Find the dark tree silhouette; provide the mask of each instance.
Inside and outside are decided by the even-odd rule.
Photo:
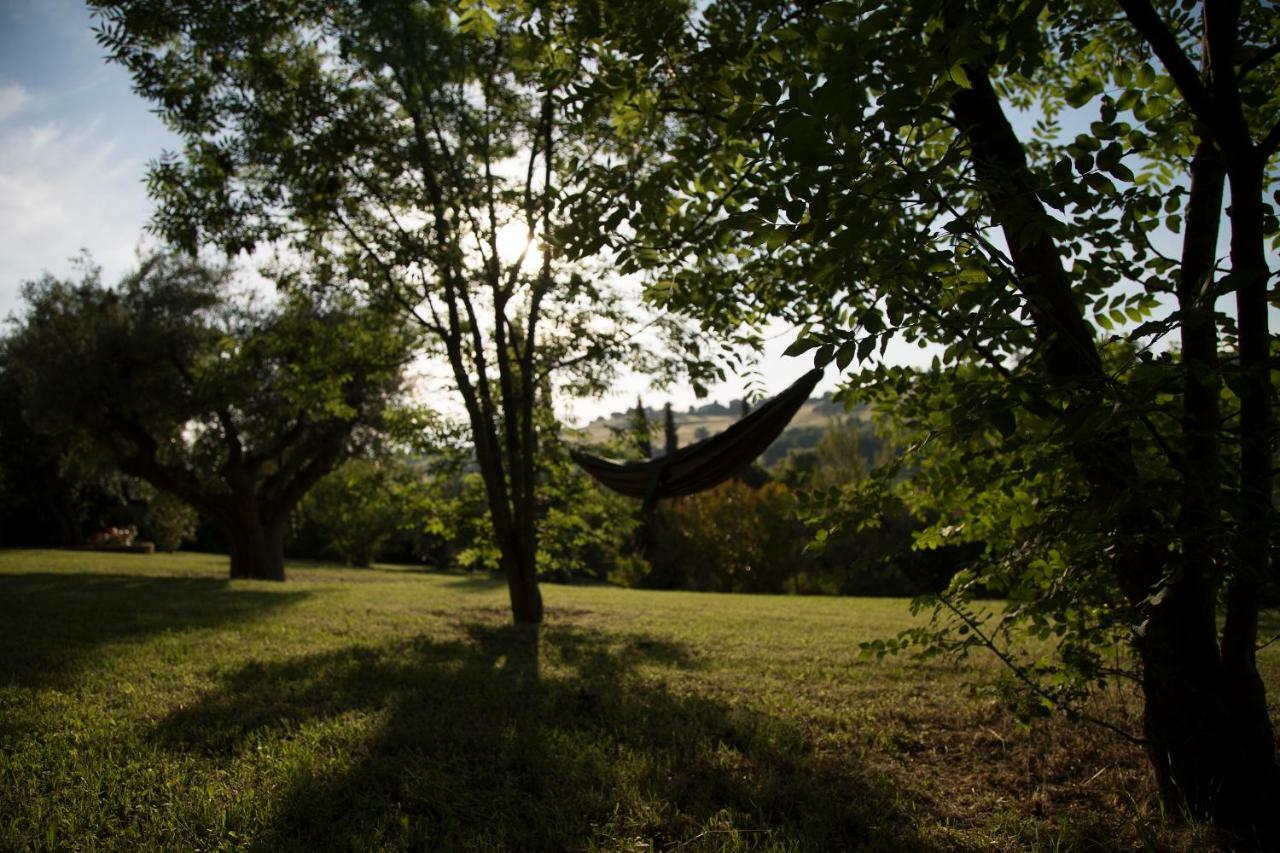
[[[124,472],[182,499],[219,525],[231,553],[231,577],[284,580],[283,537],[288,514],[312,485],[344,458],[358,431],[375,423],[386,404],[397,391],[410,340],[385,316],[344,303],[324,305],[302,297],[284,297],[278,307],[262,308],[228,302],[225,295],[231,271],[164,253],[149,258],[114,289],[102,287],[97,270],[90,268],[79,283],[47,277],[25,286],[26,312],[7,344],[8,362],[22,389],[26,417],[36,427],[81,452],[104,455]]]

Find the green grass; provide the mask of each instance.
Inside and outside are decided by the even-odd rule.
[[[381,569],[294,568],[286,585],[225,580],[226,558],[203,555],[141,555],[0,551],[0,849],[513,850],[837,850],[1203,847],[1211,834],[1161,822],[1140,754],[1097,731],[1054,722],[1024,732],[992,700],[972,696],[965,686],[983,665],[862,659],[857,642],[891,634],[910,621],[904,601],[661,593],[598,587],[546,586],[547,623],[539,633],[509,628],[504,585],[492,579]],[[1268,677],[1275,685],[1276,659],[1268,648]]]

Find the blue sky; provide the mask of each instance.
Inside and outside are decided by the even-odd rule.
[[[86,249],[103,269],[104,280],[111,284],[133,265],[152,208],[143,183],[148,161],[179,144],[141,98],[133,94],[127,72],[106,62],[92,32],[93,18],[80,0],[0,0],[0,319],[19,311],[21,283],[47,271],[63,277],[74,273],[72,259]],[[644,377],[626,378],[607,399],[570,403],[564,413],[576,422],[631,405],[641,392],[649,405],[659,406],[668,398],[680,409],[697,402],[690,388],[649,391]],[[810,368],[810,358],[782,358],[781,353],[794,337],[779,328],[760,364],[759,377],[770,394]],[[711,389],[711,398],[725,401],[743,394],[746,376]],[[835,385],[833,369],[823,389]]]
[[[151,208],[143,184],[146,163],[175,142],[143,101],[132,93],[127,72],[106,64],[92,34],[90,14],[80,0],[3,0],[0,4],[0,318],[18,309],[20,283],[46,270],[62,276],[72,273],[70,258],[86,248],[102,267],[107,281],[117,279],[131,264]]]
[[[152,208],[143,184],[147,163],[178,143],[142,99],[133,94],[127,72],[105,62],[92,30],[93,19],[81,0],[0,0],[0,319],[20,309],[20,283],[46,271],[63,276],[74,273],[72,259],[85,249],[102,266],[105,282],[114,282],[133,264]],[[668,398],[680,409],[697,401],[689,388],[650,392],[644,377],[629,377],[605,400],[576,402],[565,412],[575,421],[632,405],[638,392],[643,392],[647,403],[656,406]],[[760,363],[756,383],[773,393],[809,369],[809,357],[783,358],[781,354],[795,336],[782,328],[771,330],[771,341]],[[888,354],[891,361],[925,365],[933,354],[895,341]],[[711,389],[711,399],[727,400],[743,394],[746,376]],[[1070,135],[1087,126],[1087,116],[1068,116]],[[833,387],[836,371],[832,368],[820,391]],[[1016,117],[1029,126],[1033,116]]]

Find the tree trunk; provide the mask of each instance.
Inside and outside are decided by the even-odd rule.
[[[516,624],[538,625],[543,621],[544,609],[539,586],[533,573],[524,565],[515,565],[510,561],[504,558],[503,563],[506,568],[513,618]]]
[[[263,522],[254,513],[251,517],[239,516],[235,524],[223,524],[230,553],[230,578],[235,579],[244,579],[284,581],[286,577],[283,553],[284,530],[287,516]]]
[[[1143,668],[1144,726],[1147,750],[1163,800],[1176,815],[1208,820],[1232,830],[1243,839],[1275,839],[1276,801],[1274,747],[1269,727],[1256,726],[1257,700],[1265,697],[1233,697],[1227,670],[1219,657],[1214,628],[1212,584],[1199,575],[1169,584],[1162,602],[1151,607],[1138,646]]]
[[[507,579],[514,623],[520,624],[540,624],[543,618],[543,605],[536,574],[536,532],[531,495],[523,495],[528,502],[523,513],[513,511],[511,495],[507,486],[504,464],[511,465],[512,460],[503,460],[495,449],[494,432],[479,415],[479,407],[469,398],[468,405],[472,410],[473,435],[476,441],[477,460],[485,486],[487,504],[502,567]],[[521,496],[515,492],[518,501]]]
[[[82,527],[76,516],[74,510],[67,507],[67,501],[51,496],[46,493],[43,498],[46,509],[55,522],[55,546],[61,548],[83,546],[84,538]]]
[[[1261,684],[1239,696],[1228,630],[1220,655],[1216,634],[1214,565],[1223,552],[1218,494],[1224,474],[1217,433],[1220,428],[1218,343],[1214,315],[1214,269],[1225,167],[1214,145],[1204,137],[1193,160],[1178,297],[1182,320],[1183,413],[1183,489],[1177,533],[1182,542],[1180,572],[1170,577],[1164,599],[1151,609],[1141,648],[1144,670],[1145,732],[1162,797],[1181,811],[1234,828],[1244,837],[1275,837],[1258,819],[1274,813],[1274,751]],[[1248,602],[1229,603],[1237,593],[1229,593],[1228,621],[1238,625],[1242,609],[1247,617],[1251,606]],[[1250,667],[1254,636],[1248,637]]]
[[[1272,577],[1271,535],[1273,508],[1272,460],[1272,397],[1267,286],[1270,275],[1265,253],[1263,173],[1267,159],[1255,152],[1253,157],[1231,163],[1228,169],[1231,191],[1231,275],[1236,284],[1240,376],[1240,411],[1239,512],[1232,557],[1221,646],[1224,681],[1223,699],[1234,712],[1233,722],[1241,742],[1240,773],[1249,773],[1250,790],[1241,794],[1260,811],[1240,811],[1224,801],[1232,825],[1246,832],[1261,831],[1265,843],[1280,843],[1280,771],[1275,762],[1275,737],[1266,703],[1266,690],[1256,666],[1259,606],[1263,590]],[[1263,827],[1255,827],[1254,820],[1265,814]]]
[[[1263,845],[1276,840],[1277,789],[1274,744],[1263,687],[1253,662],[1257,606],[1256,587],[1236,577],[1229,592],[1227,621],[1220,652],[1214,614],[1217,599],[1208,538],[1213,533],[1213,494],[1199,494],[1184,503],[1179,535],[1188,539],[1192,556],[1173,566],[1160,521],[1145,503],[1128,436],[1122,425],[1073,442],[1070,450],[1099,501],[1108,505],[1118,538],[1112,566],[1127,599],[1147,616],[1135,645],[1143,666],[1144,728],[1150,758],[1162,796],[1176,814],[1207,818]],[[954,95],[951,108],[969,144],[975,172],[1005,234],[1019,282],[1036,326],[1041,362],[1049,379],[1075,392],[1072,408],[1086,413],[1106,405],[1107,399],[1098,351],[1071,288],[1057,247],[1044,229],[1027,229],[1026,225],[1048,219],[1037,197],[1024,154],[983,67],[966,67],[973,88]],[[1237,574],[1255,583],[1265,562],[1265,513],[1270,507],[1269,456],[1261,439],[1255,439],[1252,474],[1244,459],[1242,526],[1255,532],[1253,547],[1239,548]],[[1255,257],[1240,265],[1233,252],[1233,268],[1243,267],[1251,273],[1241,305],[1242,360],[1247,367],[1245,305],[1264,307],[1252,340],[1265,340],[1265,275],[1258,279]],[[1204,362],[1214,363],[1212,331],[1193,312],[1186,321],[1196,363],[1186,364],[1189,382],[1203,382]],[[1243,430],[1259,436],[1269,424],[1269,391],[1260,368],[1249,377],[1254,384]],[[1208,389],[1191,388],[1188,429],[1219,428]],[[1188,493],[1212,481],[1212,473],[1187,467]],[[1216,455],[1216,444],[1199,445],[1188,435],[1193,453]],[[1211,270],[1212,246],[1206,258],[1193,258],[1184,275],[1199,263]],[[1255,343],[1254,363],[1264,363],[1263,343]],[[1233,249],[1239,237],[1233,212]],[[1233,202],[1239,190],[1233,173]]]
[[[511,535],[499,538],[501,561],[507,579],[514,623],[539,625],[543,620],[544,608],[536,573],[536,546],[526,530],[524,535]]]
[[[507,579],[514,623],[520,624],[540,624],[543,618],[543,605],[537,579],[536,564],[536,532],[531,494],[524,496],[528,503],[522,512],[514,512],[504,470],[504,462],[493,448],[496,443],[486,439],[494,431],[480,431],[487,426],[473,418],[473,434],[477,442],[477,459],[486,488],[486,499],[503,570]]]

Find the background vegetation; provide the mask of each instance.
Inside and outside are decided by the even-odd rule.
[[[1230,831],[1230,844],[1280,848],[1280,779],[1269,687],[1269,608],[1277,599],[1275,252],[1280,246],[1280,19],[1268,4],[1169,0],[866,0],[859,2],[504,0],[222,3],[190,0],[93,0],[99,42],[182,142],[150,165],[154,233],[171,244],[114,287],[46,278],[26,285],[27,308],[0,347],[0,383],[22,414],[0,416],[0,501],[7,537],[125,550],[143,532],[167,549],[188,540],[229,550],[231,577],[285,580],[284,552],[368,567],[338,577],[376,582],[379,558],[506,580],[514,629],[488,658],[445,629],[444,674],[509,673],[493,705],[512,763],[482,764],[485,788],[517,780],[515,800],[555,815],[557,784],[612,791],[613,818],[593,799],[574,812],[599,818],[573,837],[616,847],[619,832],[687,845],[717,834],[746,845],[737,813],[760,816],[763,846],[843,848],[881,837],[875,818],[824,795],[865,749],[828,719],[839,760],[815,750],[799,771],[805,808],[795,813],[777,795],[796,734],[767,728],[765,781],[744,790],[710,770],[690,787],[697,832],[671,828],[668,805],[647,798],[651,771],[683,786],[644,734],[618,738],[637,713],[594,714],[592,696],[627,697],[625,669],[586,639],[539,633],[546,580],[713,592],[914,594],[917,616],[860,648],[879,657],[906,651],[952,663],[980,649],[1004,665],[998,682],[1022,723],[1060,711],[1144,749],[1166,814]],[[782,323],[798,330],[789,352],[841,373],[841,407],[814,403],[785,441],[716,490],[642,509],[601,491],[570,463],[571,444],[630,459],[658,457],[747,413],[747,402],[689,414],[636,408],[576,435],[555,419],[557,395],[603,393],[624,367],[701,389],[760,352],[765,328]],[[377,807],[368,831],[406,845],[415,825],[458,844],[559,847],[566,839],[505,817],[493,836],[478,835],[449,791],[433,792],[388,830]],[[404,685],[371,706],[385,668],[439,682],[404,648],[335,666],[357,686],[339,713],[391,715],[396,744],[413,739],[395,721]],[[400,393],[405,362],[434,357],[464,414],[452,425],[411,407]],[[232,298],[231,269],[197,259],[273,253],[274,296],[264,305]],[[404,803],[442,760],[421,763],[380,753],[352,776],[351,793],[401,780]],[[246,696],[191,725],[198,749],[216,752]],[[580,671],[532,699],[545,648]],[[693,749],[751,766],[700,722]],[[474,753],[481,738],[466,724],[448,731],[447,757]],[[890,354],[906,343],[937,352],[928,370],[901,366]],[[254,840],[293,841],[310,818],[285,817]],[[641,770],[598,783],[639,744]],[[552,766],[558,743],[586,762]],[[705,816],[709,801],[723,802],[728,828]],[[804,598],[813,614],[847,602]],[[305,661],[303,679],[333,662]],[[591,687],[587,670],[618,679]]]

